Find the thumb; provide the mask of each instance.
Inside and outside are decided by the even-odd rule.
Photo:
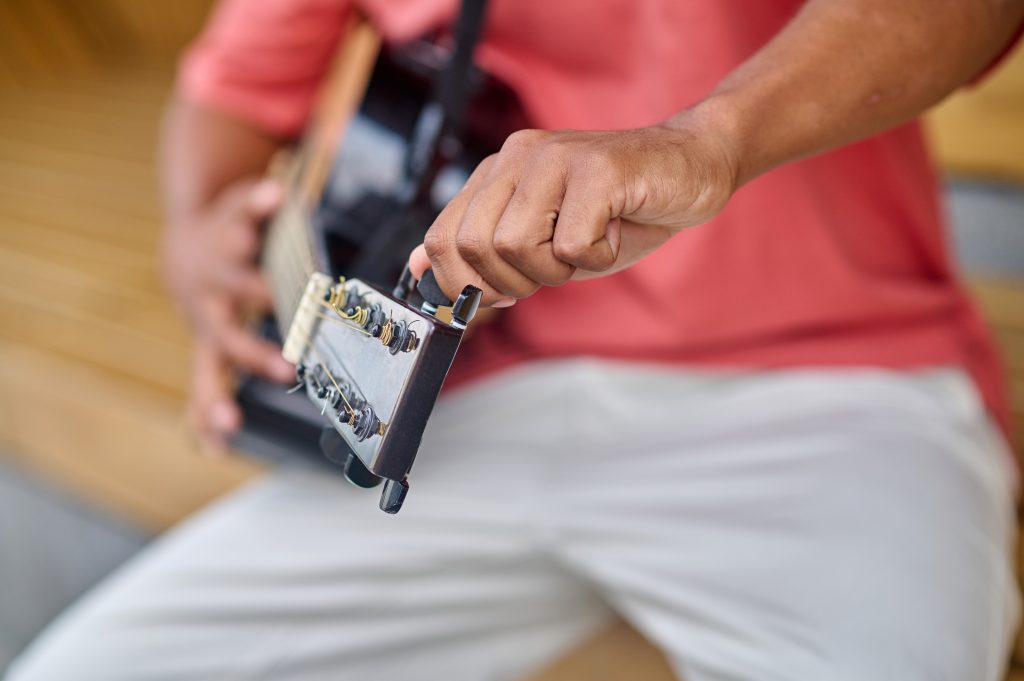
[[[425,251],[425,247],[421,244],[414,249],[410,255],[408,263],[411,272],[416,279],[421,279],[426,270],[430,269],[431,265],[430,261]]]

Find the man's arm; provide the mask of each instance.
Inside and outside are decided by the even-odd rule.
[[[167,215],[162,264],[168,285],[193,327],[195,352],[190,417],[207,443],[217,445],[241,424],[241,413],[233,401],[228,368],[236,368],[285,381],[294,377],[292,368],[281,358],[279,349],[253,336],[240,324],[245,309],[269,304],[267,288],[256,267],[262,221],[272,214],[282,199],[281,187],[262,179],[269,160],[282,143],[300,135],[313,108],[320,85],[331,64],[352,7],[349,0],[218,0],[202,33],[183,55],[177,81],[178,98],[168,107],[161,144],[162,191]]]
[[[1024,2],[1015,0],[811,0],[770,44],[726,78],[699,107],[721,120],[737,149],[739,185],[775,166],[846,144],[910,120],[980,73],[1004,50],[1024,19]]]
[[[161,186],[166,222],[170,226],[186,223],[207,208],[226,187],[240,180],[258,178],[262,176],[271,157],[281,145],[281,141],[224,113],[175,97],[169,104],[165,113],[160,145],[160,164]]]
[[[501,151],[484,162],[427,233],[424,245],[409,260],[416,274],[432,265],[441,287],[452,297],[468,282],[483,286],[486,304],[507,305],[545,285],[557,285],[570,279],[615,271],[635,262],[685,227],[706,221],[722,209],[737,187],[773,167],[848,143],[911,119],[983,70],[1006,46],[1024,19],[1024,0],[809,0],[798,14],[768,45],[729,75],[706,99],[661,124],[642,129],[610,132],[526,131],[512,135]]]

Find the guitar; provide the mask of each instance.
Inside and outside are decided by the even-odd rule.
[[[456,301],[449,301],[429,273],[416,283],[403,264],[445,203],[459,190],[476,164],[524,121],[512,91],[474,69],[471,58],[483,18],[483,1],[466,0],[457,25],[455,49],[448,51],[429,39],[398,47],[384,46],[371,25],[356,18],[346,29],[339,54],[313,122],[296,154],[272,170],[287,186],[287,200],[268,225],[261,265],[272,291],[275,313],[261,324],[262,335],[282,343],[284,357],[297,366],[297,386],[290,392],[252,376],[242,378],[237,395],[247,423],[234,443],[242,449],[276,461],[300,458],[343,472],[348,481],[365,488],[384,483],[380,506],[388,514],[399,511],[408,489],[407,479],[428,419],[464,333],[479,304],[480,291],[468,285]]]

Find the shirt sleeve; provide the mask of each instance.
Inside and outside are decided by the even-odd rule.
[[[319,87],[329,68],[343,29],[352,9],[350,0],[220,0],[199,37],[185,51],[179,66],[177,89],[183,99],[229,114],[273,135],[291,138],[299,135],[311,114]]]

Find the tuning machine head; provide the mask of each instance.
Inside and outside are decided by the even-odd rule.
[[[416,289],[423,298],[421,309],[430,314],[434,315],[439,307],[450,307],[452,311],[452,326],[463,331],[472,319],[478,309],[482,296],[482,291],[477,287],[470,285],[465,286],[456,301],[452,302],[440,287],[432,271],[427,270],[416,285]]]

